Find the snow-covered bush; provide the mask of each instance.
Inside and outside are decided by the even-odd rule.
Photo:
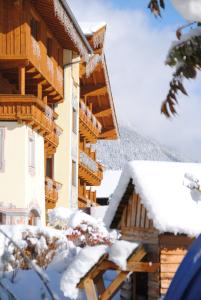
[[[117,233],[115,231],[109,232],[102,221],[96,219],[80,210],[71,210],[60,207],[52,210],[48,213],[49,218],[49,222],[52,226],[56,228],[65,229],[65,233],[68,240],[72,241],[75,245],[80,247],[100,245],[111,245],[117,237]]]
[[[54,230],[51,234],[47,229],[40,228],[27,226],[16,226],[11,229],[11,226],[1,226],[5,232],[19,245],[19,249],[13,244],[11,240],[7,239],[0,233],[0,242],[2,246],[0,257],[1,267],[2,271],[12,271],[18,269],[30,269],[31,267],[27,261],[23,257],[20,250],[22,250],[25,256],[36,264],[44,269],[50,264],[55,256],[62,251],[68,249],[69,243],[67,239],[63,235],[63,237]]]

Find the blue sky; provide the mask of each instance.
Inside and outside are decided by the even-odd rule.
[[[140,133],[172,148],[174,148],[188,157],[201,160],[200,146],[201,144],[200,118],[201,112],[200,89],[200,75],[197,80],[185,81],[185,86],[187,89],[189,97],[179,94],[179,104],[177,107],[178,114],[174,119],[168,120],[160,114],[160,107],[167,94],[173,70],[164,64],[167,53],[172,41],[176,39],[175,32],[179,27],[187,23],[179,14],[171,4],[172,0],[165,0],[166,4],[166,9],[162,13],[162,18],[155,18],[147,8],[149,0],[87,0],[87,7],[85,1],[81,0],[67,0],[79,22],[100,22],[105,21],[107,24],[107,31],[105,45],[105,50],[110,79],[115,106],[119,125],[124,125],[131,126]]]
[[[180,16],[172,5],[170,0],[166,0],[166,7],[165,11],[162,11],[162,18],[154,18],[149,11],[147,7],[149,1],[147,0],[110,0],[113,7],[116,7],[129,10],[138,9],[145,11],[146,11],[149,16],[150,20],[155,26],[159,26],[163,27],[168,25],[181,24],[181,22],[185,22],[184,21],[181,16]]]

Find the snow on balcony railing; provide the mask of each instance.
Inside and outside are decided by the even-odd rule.
[[[49,120],[53,120],[53,111],[50,107],[46,105],[45,108],[45,115]]]
[[[60,71],[57,67],[56,71],[56,75],[58,83],[62,86],[63,84],[63,75],[61,71],[61,69]]]
[[[92,159],[85,153],[81,151],[80,154],[80,162],[82,163],[89,169],[93,172],[96,173],[98,170],[97,163]]]
[[[41,57],[41,53],[39,44],[32,36],[32,47],[34,55],[38,57],[36,58],[40,58]]]
[[[53,77],[54,73],[54,66],[52,61],[50,57],[47,56],[47,66],[48,70],[50,73],[51,77]]]
[[[83,101],[80,101],[80,108],[86,115],[91,121],[94,127],[98,129],[99,131],[100,133],[102,129],[102,125],[101,124],[93,114],[92,112]]]
[[[89,56],[87,50],[82,41],[73,24],[65,11],[63,7],[60,3],[59,0],[54,0],[54,8],[55,14],[58,19],[63,25],[65,29],[66,32],[74,44],[78,49],[81,55],[86,62],[88,62],[89,58]]]

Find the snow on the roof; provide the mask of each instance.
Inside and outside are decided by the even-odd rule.
[[[122,197],[131,178],[135,186],[136,193],[140,195],[141,200],[148,212],[148,216],[153,220],[155,228],[162,232],[168,232],[186,234],[190,236],[197,236],[201,231],[201,192],[190,189],[184,185],[185,178],[185,174],[188,173],[201,180],[201,164],[191,163],[165,162],[147,161],[134,161],[127,164],[123,171],[118,185],[112,197],[107,211],[104,220],[107,226],[110,226]]]
[[[110,247],[104,245],[100,245],[92,247],[86,247],[80,250],[77,256],[73,260],[67,269],[63,274],[61,280],[60,286],[65,296],[71,299],[77,299],[79,295],[79,290],[77,286],[82,278],[89,272],[100,259],[104,254],[109,254],[108,259],[113,262],[117,265],[123,270],[125,270],[127,265],[127,260],[129,257],[139,245],[139,243],[134,243],[126,241],[121,240],[117,241]]]
[[[110,195],[112,195],[116,187],[122,172],[121,170],[106,170],[103,175],[103,179],[100,186],[97,187],[96,194],[97,194],[97,198],[109,198]]]
[[[129,257],[139,245],[139,243],[130,242],[123,240],[117,240],[109,249],[109,260],[114,262],[117,265],[123,270],[126,270],[127,264],[127,260]]]
[[[2,225],[0,228],[18,244],[21,249],[25,249],[28,245],[30,243],[40,248],[38,252],[41,253],[45,250],[47,245],[43,241],[41,234],[45,234],[48,237],[49,243],[53,243],[55,238],[59,238],[56,244],[55,255],[48,265],[43,271],[43,276],[49,277],[51,287],[58,296],[59,294],[59,299],[70,299],[78,299],[80,292],[77,285],[80,281],[94,266],[104,254],[109,255],[108,259],[114,262],[122,268],[126,268],[127,260],[132,253],[140,244],[123,241],[115,241],[110,245],[87,246],[83,248],[76,247],[72,242],[67,239],[66,235],[66,231],[51,229],[53,228],[31,226],[11,225]],[[3,273],[5,274],[3,281],[16,296],[23,300],[27,298],[27,292],[31,293],[30,300],[35,299],[39,299],[41,291],[42,285],[40,281],[33,270],[23,270],[19,268],[15,276],[15,280],[12,279],[14,267],[7,270],[12,272]],[[15,249],[8,239],[0,233],[0,276],[5,267],[6,259],[12,261],[16,259]],[[74,226],[78,225],[77,220],[75,220]],[[39,272],[38,266],[33,262]],[[28,282],[32,282],[33,284],[29,286]],[[25,233],[29,233],[30,233],[27,238]],[[7,300],[6,295],[3,299]],[[59,287],[59,281],[60,283],[60,290]]]
[[[79,294],[79,290],[77,287],[77,285],[80,281],[90,270],[106,252],[107,246],[103,245],[99,245],[101,246],[90,247],[86,247],[80,250],[80,251],[76,257],[71,263],[65,272],[63,273],[60,284],[61,289],[66,297],[68,297],[71,299],[78,299]]]
[[[199,0],[172,0],[172,2],[175,7],[181,14],[186,20],[191,21],[195,21],[200,22],[201,20],[201,1]]]
[[[81,21],[80,25],[85,35],[92,35],[96,32],[102,28],[106,26],[106,22],[84,22],[82,23]]]

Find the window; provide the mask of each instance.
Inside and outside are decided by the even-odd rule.
[[[54,157],[50,157],[52,158],[47,158],[46,161],[46,176],[52,179],[53,179],[54,175]]]
[[[47,54],[50,58],[52,55],[52,39],[51,38],[47,38]]]
[[[33,175],[35,174],[35,138],[34,134],[30,134],[29,137],[28,154],[29,171],[30,174]]]
[[[73,108],[72,111],[72,130],[76,135],[77,133],[77,112],[75,108]]]
[[[73,159],[72,161],[72,185],[76,187],[76,178],[77,180],[76,175],[77,174],[76,167],[76,163]]]
[[[33,18],[32,17],[30,25],[31,29],[31,33],[32,35],[35,39],[36,40],[38,41],[39,39],[39,22],[37,21]]]
[[[4,171],[5,164],[4,157],[4,144],[5,140],[4,142],[5,138],[5,128],[0,128],[0,171]]]

